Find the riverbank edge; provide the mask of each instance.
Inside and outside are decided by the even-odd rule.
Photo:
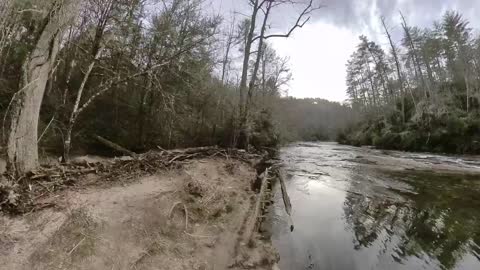
[[[110,180],[123,174],[127,181],[121,181],[121,185],[126,188],[130,185],[136,185],[139,180],[152,175],[168,173],[174,170],[182,170],[185,165],[181,163],[186,162],[195,164],[202,163],[211,158],[215,159],[225,166],[226,170],[236,170],[229,166],[230,162],[240,162],[255,171],[255,179],[240,179],[241,176],[233,176],[238,180],[243,180],[243,188],[250,197],[250,205],[247,212],[252,212],[252,206],[260,200],[261,208],[261,213],[257,216],[246,215],[243,223],[247,224],[253,221],[255,225],[249,243],[244,240],[244,235],[249,233],[239,230],[243,235],[235,245],[236,256],[228,266],[232,269],[278,269],[277,263],[279,259],[278,254],[271,245],[271,240],[262,236],[258,231],[266,208],[264,204],[271,201],[271,192],[266,192],[264,196],[255,190],[255,182],[261,180],[268,181],[270,186],[276,174],[274,167],[278,165],[278,161],[271,161],[274,152],[250,153],[240,150],[213,148],[206,149],[198,148],[199,152],[193,149],[183,150],[170,150],[176,154],[173,158],[163,151],[154,155],[146,154],[134,159],[130,158],[121,158],[92,163],[87,160],[78,159],[75,163],[67,168],[63,167],[62,170],[66,171],[81,167],[92,168],[88,171],[77,172],[78,182],[70,186],[66,181],[52,185],[54,190],[45,195],[34,192],[26,197],[18,194],[19,199],[38,197],[38,202],[22,211],[5,208],[5,204],[2,204],[2,224],[7,220],[18,222],[28,216],[41,216],[44,212],[56,211],[63,208],[57,205],[55,198],[61,197],[65,194],[85,189],[107,189],[118,187],[119,182]],[[33,181],[38,181],[39,185],[43,186],[56,175],[54,174],[61,165],[50,165],[25,177],[29,178],[21,181],[30,181],[27,185],[29,189],[35,189],[38,185],[32,186]],[[147,164],[146,166],[152,165],[150,161],[163,155],[162,161],[168,160],[168,165],[152,171],[134,171],[140,168],[135,165],[130,171],[114,172],[120,167],[125,167],[139,162]],[[253,254],[262,257],[262,265],[252,268],[253,262],[246,262],[245,258]],[[4,173],[2,177],[2,192],[5,192],[9,185],[4,184],[10,180]],[[7,193],[22,192],[20,186],[11,185]],[[263,173],[270,168],[272,175]],[[114,171],[109,176],[105,171]],[[269,250],[262,255],[262,249]],[[227,233],[235,233],[233,230]],[[158,163],[157,159],[154,163]]]
[[[386,150],[394,150],[410,152],[426,152],[440,154],[467,155],[480,155],[480,141],[478,135],[479,126],[477,122],[473,122],[463,123],[457,119],[444,120],[439,122],[438,126],[425,128],[426,123],[414,123],[410,121],[404,124],[392,124],[382,117],[381,118],[365,120],[350,127],[338,133],[336,139],[339,144],[355,146],[373,146],[379,149]]]

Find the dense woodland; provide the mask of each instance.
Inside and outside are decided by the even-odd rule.
[[[276,103],[277,108],[273,110],[276,117],[274,117],[281,142],[304,141],[334,141],[340,131],[358,121],[358,117],[348,104],[342,105],[336,102],[331,102],[326,100],[309,98],[304,99],[286,98],[281,98]]]
[[[384,48],[364,36],[360,36],[360,42],[347,65],[347,77],[348,93],[352,107],[364,114],[365,120],[342,133],[338,138],[340,142],[358,145],[372,145],[383,148],[419,151],[428,151],[458,153],[480,153],[480,35],[469,27],[469,22],[456,12],[448,11],[432,27],[424,29],[409,25],[400,12],[402,36],[400,41],[392,36],[390,27],[385,18],[381,19],[388,47]]]
[[[333,138],[336,129],[345,127],[348,121],[338,121],[334,115],[341,114],[351,120],[351,108],[322,100],[299,100],[285,97],[292,76],[287,59],[278,55],[269,43],[273,38],[287,38],[295,31],[300,31],[318,8],[313,1],[275,1],[245,0],[250,6],[250,15],[232,15],[225,18],[212,13],[203,0],[46,0],[42,1],[22,0],[1,0],[0,5],[0,114],[2,122],[2,142],[10,172],[24,173],[38,166],[39,156],[56,155],[68,162],[72,154],[106,154],[112,151],[95,139],[100,136],[138,153],[152,149],[212,145],[247,148],[251,145],[259,149],[292,140]],[[296,17],[285,34],[271,31],[270,17],[282,6],[288,6]]]

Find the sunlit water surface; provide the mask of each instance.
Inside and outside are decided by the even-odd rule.
[[[272,239],[281,256],[280,266],[281,270],[314,269],[364,270],[371,269],[405,270],[426,269],[451,269],[474,270],[480,269],[480,177],[464,174],[435,174],[435,165],[445,162],[454,163],[467,167],[480,166],[477,161],[466,158],[379,151],[338,145],[333,143],[294,144],[281,150],[281,157],[283,161],[287,188],[293,207],[292,218],[295,229],[290,231],[279,186],[275,188],[275,203],[271,212]],[[431,163],[432,172],[420,172],[412,170],[397,171],[364,161],[371,155],[390,157],[397,156]]]

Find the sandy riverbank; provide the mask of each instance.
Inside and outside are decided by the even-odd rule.
[[[221,157],[207,157],[188,161],[177,168],[163,171],[123,183],[120,178],[114,183],[100,186],[80,185],[52,194],[42,200],[54,202],[55,207],[13,217],[2,214],[0,218],[0,264],[7,269],[215,269],[271,269],[278,260],[277,254],[268,241],[262,241],[260,235],[254,235],[253,241],[247,245],[242,238],[245,226],[251,214],[257,196],[251,189],[252,183],[257,177],[255,169],[248,162]]]

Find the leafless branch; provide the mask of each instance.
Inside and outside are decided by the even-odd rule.
[[[318,7],[313,6],[313,0],[310,0],[308,4],[303,11],[299,15],[295,24],[287,33],[283,34],[274,34],[263,36],[258,36],[253,39],[253,41],[255,41],[261,38],[265,39],[276,38],[286,38],[290,37],[293,32],[298,28],[303,28],[304,25],[312,18],[309,15],[314,11],[319,9],[323,7],[324,6],[316,6]],[[306,18],[304,17],[309,16]]]

